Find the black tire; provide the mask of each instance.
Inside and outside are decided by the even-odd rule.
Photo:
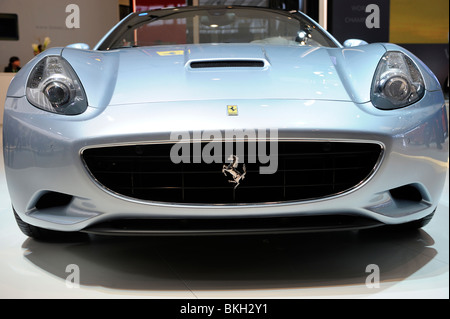
[[[18,215],[14,209],[13,210],[15,219],[19,228],[26,236],[42,241],[85,241],[89,238],[87,234],[78,232],[67,232],[55,231],[42,228],[31,225],[23,221]]]

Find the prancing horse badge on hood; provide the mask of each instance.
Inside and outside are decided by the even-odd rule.
[[[237,116],[238,114],[238,106],[236,105],[227,105],[228,115],[231,116]]]

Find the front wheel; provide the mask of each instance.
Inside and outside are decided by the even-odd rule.
[[[18,215],[14,209],[13,210],[15,219],[20,230],[27,236],[33,238],[37,240],[46,241],[83,241],[88,239],[88,235],[84,233],[76,232],[65,232],[50,230],[34,226],[27,223],[22,220]]]

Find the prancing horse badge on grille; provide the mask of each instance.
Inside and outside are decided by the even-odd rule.
[[[238,169],[239,162],[239,158],[235,155],[229,155],[231,156],[227,159],[231,161],[233,161],[228,165],[223,165],[222,172],[226,177],[228,173],[232,179],[227,180],[230,183],[234,183],[236,184],[234,188],[235,189],[239,186],[240,182],[240,181],[244,179],[246,174],[246,167],[244,163],[242,166],[243,172],[241,173]]]

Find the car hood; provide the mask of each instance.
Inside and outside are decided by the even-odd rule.
[[[370,89],[374,73],[381,57],[386,51],[382,45],[376,44],[353,48],[336,48],[237,44],[165,46],[129,48],[107,51],[87,51],[65,48],[61,55],[68,60],[78,75],[86,91],[90,105],[120,105],[134,103],[143,103],[177,101],[210,100],[220,99],[229,101],[247,99],[289,99],[351,101],[362,103],[370,101]]]

